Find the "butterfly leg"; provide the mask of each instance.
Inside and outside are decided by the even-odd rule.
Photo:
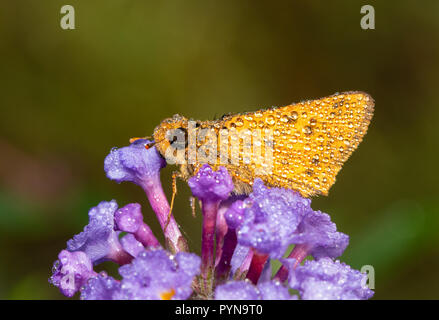
[[[195,219],[196,215],[196,198],[194,197],[190,197],[190,204],[192,212],[192,215]]]
[[[253,179],[251,179],[247,177],[243,177],[238,171],[231,169],[228,172],[233,178],[235,186],[234,191],[235,194],[244,194],[248,195],[252,190]]]
[[[169,224],[172,213],[172,211],[176,194],[177,194],[177,178],[183,178],[182,174],[178,171],[174,171],[172,174],[172,196],[171,201],[170,208],[165,226],[164,227],[164,231],[166,231],[168,224]]]

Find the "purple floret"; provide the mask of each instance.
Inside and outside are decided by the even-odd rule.
[[[121,287],[120,282],[109,276],[104,272],[88,280],[87,284],[81,289],[81,300],[114,300],[116,295],[120,290]]]
[[[145,248],[142,243],[137,240],[133,234],[127,234],[121,238],[120,242],[124,250],[130,254],[131,256],[136,257],[137,255],[145,250]]]
[[[318,211],[309,210],[298,228],[298,231],[293,240],[294,244],[305,244],[308,249],[308,251],[314,258],[318,259],[324,257],[328,257],[335,258],[341,256],[349,243],[349,236],[343,233],[337,231],[336,225],[331,220],[329,215]]]
[[[236,229],[240,227],[242,224],[244,220],[245,212],[245,202],[241,200],[237,200],[231,205],[225,213],[224,216],[227,223],[228,227],[232,229]]]
[[[117,210],[114,215],[115,225],[115,230],[120,231],[131,233],[135,238],[138,241],[146,247],[160,247],[159,241],[157,240],[149,226],[143,222],[143,215],[141,211],[141,206],[136,203],[131,203]]]
[[[310,200],[301,197],[299,193],[288,189],[272,188],[270,189],[264,186],[262,180],[256,179],[253,186],[253,191],[247,200],[251,205],[246,205],[244,221],[238,230],[238,240],[239,244],[251,247],[265,254],[270,254],[272,258],[278,258],[282,256],[288,246],[292,243],[294,233],[306,212],[310,210]]]
[[[114,215],[115,223],[115,229],[118,230],[131,233],[135,233],[141,226],[143,222],[143,216],[141,212],[141,208],[140,204],[136,203],[131,203],[117,210]]]
[[[189,179],[188,184],[192,191],[193,196],[198,198],[203,201],[216,201],[223,200],[227,199],[230,193],[234,188],[233,180],[224,167],[219,167],[218,171],[213,171],[211,167],[207,164],[203,165],[195,176]]]
[[[259,284],[257,286],[259,290],[260,294],[262,300],[288,300],[297,299],[297,296],[293,296],[289,293],[288,288],[281,284],[280,282],[276,281],[266,281],[268,282],[263,282]]]
[[[53,274],[49,280],[49,282],[60,289],[61,293],[68,297],[72,297],[86,282],[91,277],[95,276],[96,274],[93,270],[93,264],[85,253],[81,251],[74,252],[70,252],[66,250],[62,250],[58,256],[58,260],[55,261],[53,268]]]
[[[182,252],[175,255],[175,261],[178,267],[178,271],[186,276],[190,277],[194,277],[200,273],[200,258],[195,254],[194,254]]]
[[[124,251],[119,242],[118,238],[118,234],[114,229],[114,214],[117,209],[117,204],[115,200],[108,202],[102,202],[97,206],[93,208],[89,211],[89,223],[80,234],[75,235],[74,237],[67,242],[67,250],[72,252],[77,251],[84,251],[94,264],[97,264],[105,260],[112,260],[121,263],[126,263],[131,257]]]
[[[297,296],[291,296],[288,291],[288,288],[284,286],[279,282],[271,281],[264,282],[256,286],[248,281],[231,281],[227,283],[218,286],[215,291],[215,299],[218,300],[286,300],[297,299]]]
[[[232,281],[222,285],[217,286],[215,293],[215,299],[218,300],[260,300],[259,293],[257,289],[251,282],[247,281]]]
[[[155,146],[146,150],[145,145],[152,142],[145,139],[138,139],[129,146],[118,149],[114,148],[104,161],[104,169],[107,175],[107,177],[118,182],[129,181],[139,185],[143,185],[145,179],[158,177],[160,169],[166,166],[166,162],[156,149]]]
[[[368,299],[372,297],[374,293],[366,284],[367,280],[367,275],[351,268],[351,267],[338,261],[334,261],[329,258],[323,258],[319,260],[307,260],[303,266],[298,266],[295,270],[291,267],[290,271],[289,282],[290,287],[299,291],[302,299],[307,300],[359,300]]]
[[[193,278],[199,273],[200,265],[200,258],[194,254],[181,252],[174,256],[169,256],[167,252],[163,250],[154,250],[141,252],[132,263],[119,268],[119,272],[123,279],[121,282],[121,290],[115,297],[116,299],[143,300],[176,300],[187,299],[192,294],[192,290],[191,286]]]

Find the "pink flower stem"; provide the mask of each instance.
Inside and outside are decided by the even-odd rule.
[[[309,252],[309,247],[305,244],[299,244],[294,247],[294,248],[288,257],[288,258],[292,258],[296,260],[296,261],[293,266],[293,270],[294,269],[308,256]],[[278,281],[283,282],[288,279],[289,271],[285,266],[282,266],[276,274],[274,278],[275,279],[280,280]]]
[[[143,181],[142,186],[147,196],[151,206],[157,217],[164,234],[167,246],[174,253],[181,251],[188,251],[187,242],[182,235],[172,214],[169,220],[169,223],[166,228],[170,206],[162,187],[162,185],[159,176]]]
[[[231,268],[231,260],[235,249],[237,244],[237,236],[235,230],[229,229],[224,238],[222,249],[222,254],[220,259],[216,267],[216,279],[223,279],[227,278]]]
[[[161,246],[159,242],[148,225],[144,223],[142,223],[142,224],[139,228],[134,234],[135,238],[140,242],[147,248],[151,247],[155,247],[157,248]]]
[[[134,257],[124,250],[118,239],[116,235],[115,235],[108,239],[110,240],[109,241],[111,246],[111,250],[107,256],[106,258],[120,265],[124,265],[130,263]]]
[[[269,257],[269,256],[270,255],[257,252],[259,251],[253,250],[253,257],[247,274],[247,278],[254,284],[256,285],[262,272],[263,268]]]
[[[203,291],[208,294],[213,290],[213,281],[214,259],[215,254],[214,249],[214,241],[216,224],[217,214],[219,203],[218,201],[203,201],[202,205],[203,221],[202,231],[201,268],[201,276],[203,280]]]
[[[228,274],[230,270],[230,263],[237,241],[236,234],[235,230],[230,230],[227,225],[224,215],[230,206],[231,202],[226,200],[221,202],[217,213],[216,230],[216,245],[215,268],[215,273],[216,279],[223,278],[227,278]]]
[[[253,250],[250,249],[248,252],[247,256],[244,259],[241,265],[238,269],[236,273],[237,273],[237,278],[238,278],[245,273],[245,275],[248,271],[250,267],[251,262],[253,258],[254,253]]]

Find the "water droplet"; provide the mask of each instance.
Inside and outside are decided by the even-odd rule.
[[[306,126],[303,128],[303,132],[307,135],[313,134],[312,133],[312,128],[310,126]]]
[[[272,115],[268,115],[270,116],[267,116],[266,121],[267,124],[271,126],[272,125],[275,123],[275,119]]]
[[[312,163],[315,165],[319,164],[319,156],[317,155],[315,155],[312,160]]]
[[[298,113],[295,111],[294,110],[291,114],[291,117],[294,121],[298,119]]]

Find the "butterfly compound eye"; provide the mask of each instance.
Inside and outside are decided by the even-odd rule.
[[[166,138],[169,142],[172,147],[178,150],[183,149],[185,149],[188,145],[188,133],[186,128],[184,128],[180,127],[180,128],[168,130],[167,135],[166,133]]]

